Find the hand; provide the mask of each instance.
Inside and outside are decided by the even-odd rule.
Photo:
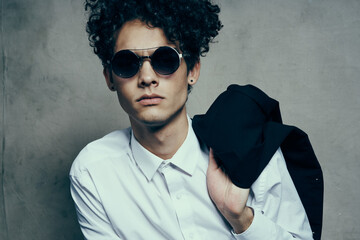
[[[209,165],[207,171],[207,186],[209,194],[211,198],[220,212],[227,220],[233,228],[236,233],[240,233],[246,230],[250,225],[252,221],[253,217],[253,210],[245,205],[249,195],[249,189],[240,188],[233,184],[229,178],[224,172],[218,165],[215,159],[215,157],[212,149],[210,149],[209,158]]]

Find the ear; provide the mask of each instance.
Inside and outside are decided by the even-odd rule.
[[[104,67],[103,72],[103,74],[105,78],[107,85],[109,89],[109,90],[114,91],[115,91],[115,89],[113,81],[112,74],[109,68],[108,67]]]
[[[200,70],[201,66],[200,60],[196,62],[193,68],[189,71],[187,79],[188,80],[188,84],[192,86],[193,85],[196,83],[199,78],[200,74]]]

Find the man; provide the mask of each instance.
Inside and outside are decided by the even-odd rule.
[[[200,56],[208,51],[208,44],[217,34],[221,27],[218,17],[219,7],[205,0],[153,1],[130,0],[126,1],[94,1],[88,0],[85,7],[91,11],[87,29],[91,44],[103,63],[105,80],[110,90],[116,92],[121,106],[129,116],[131,128],[114,132],[86,146],[75,160],[70,173],[71,191],[76,207],[81,229],[86,239],[253,239],[312,239],[310,226],[306,214],[289,175],[280,148],[275,154],[268,165],[250,189],[243,189],[235,186],[218,166],[211,149],[200,143],[194,133],[185,106],[189,91],[199,78],[200,72]]]

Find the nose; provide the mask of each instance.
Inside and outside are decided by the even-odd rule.
[[[158,86],[159,82],[158,76],[157,75],[153,69],[150,62],[152,60],[148,59],[143,59],[143,62],[139,70],[139,77],[138,82],[140,87],[146,87],[151,86],[153,85],[154,87]]]

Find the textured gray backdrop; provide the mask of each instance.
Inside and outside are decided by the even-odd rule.
[[[118,105],[116,96],[108,90],[103,79],[100,63],[89,47],[84,29],[86,18],[84,14],[82,1],[61,0],[0,0],[1,13],[0,64],[0,115],[1,146],[0,171],[0,240],[58,239],[69,240],[81,239],[69,190],[68,172],[74,158],[85,144],[113,130],[128,126],[127,118]],[[323,168],[325,179],[325,195],[323,240],[351,240],[360,239],[359,177],[360,115],[360,0],[221,0],[222,18],[224,27],[207,57],[202,59],[201,78],[191,94],[188,105],[190,115],[204,112],[219,93],[232,83],[244,84],[251,83],[261,88],[271,96],[280,101],[284,122],[301,128],[307,132]]]

